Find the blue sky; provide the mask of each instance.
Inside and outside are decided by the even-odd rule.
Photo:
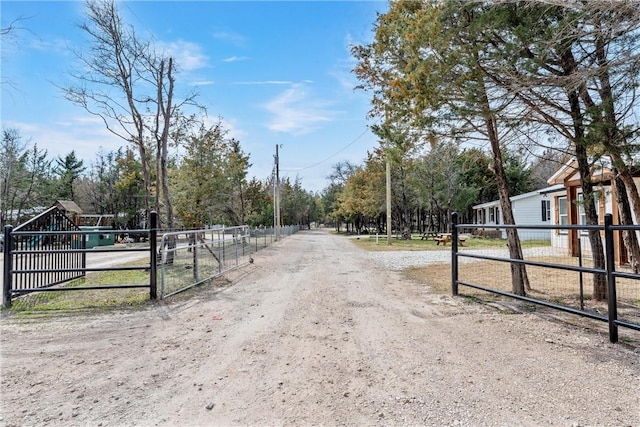
[[[181,69],[178,79],[177,95],[184,95],[194,88],[199,93],[198,102],[206,107],[212,122],[220,115],[231,136],[237,138],[253,164],[248,176],[263,179],[271,174],[276,144],[280,144],[280,174],[294,179],[298,174],[305,189],[318,192],[328,185],[326,178],[335,163],[346,160],[361,164],[367,152],[377,146],[377,140],[367,127],[373,123],[366,118],[370,105],[370,93],[354,90],[357,81],[351,71],[355,65],[348,46],[370,42],[377,12],[386,12],[387,3],[380,1],[320,1],[314,2],[250,1],[118,1],[124,21],[133,26],[140,38],[153,39],[157,50],[163,50],[174,57]],[[69,70],[79,64],[72,51],[86,49],[86,37],[77,25],[84,21],[84,3],[80,1],[1,1],[0,6],[3,29],[16,18],[22,18],[12,38],[2,39],[2,102],[1,119],[3,128],[17,128],[24,139],[48,151],[50,158],[67,155],[72,149],[88,165],[93,163],[99,150],[112,151],[126,144],[109,133],[99,119],[66,101],[57,85],[70,84]]]

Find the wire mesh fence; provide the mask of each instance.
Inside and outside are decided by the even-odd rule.
[[[464,292],[470,294],[488,292],[520,298],[512,284],[521,266],[525,274],[524,287],[527,300],[600,320],[608,320],[613,326],[617,324],[635,329],[640,328],[640,274],[632,268],[633,262],[629,262],[622,239],[623,227],[610,226],[495,226],[498,235],[484,236],[480,225],[462,224],[456,228],[454,235],[497,242],[497,246],[481,250],[471,250],[460,244],[453,248],[454,294],[457,293],[457,284],[466,286]],[[514,257],[507,245],[506,229],[516,232],[522,247],[522,257]],[[593,255],[590,234],[594,235],[601,245],[602,261],[596,263]],[[636,226],[631,231],[638,232],[640,228]]]
[[[252,262],[254,253],[274,243],[277,239],[285,237],[298,231],[300,227],[294,226],[282,227],[278,230],[264,227],[252,229],[247,226],[239,226],[212,229],[194,230],[164,233],[160,241],[159,250],[159,271],[160,279],[159,290],[160,298],[165,298],[211,280],[227,272],[247,263]]]

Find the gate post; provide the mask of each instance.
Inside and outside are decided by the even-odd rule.
[[[150,227],[149,231],[150,251],[150,299],[154,300],[157,299],[157,212],[151,210],[150,215]]]
[[[4,229],[4,241],[3,252],[4,256],[3,277],[3,308],[11,308],[11,299],[12,277],[11,271],[12,269],[12,259],[11,250],[13,246],[13,236],[11,235],[12,227],[11,225],[6,225]]]
[[[458,247],[458,231],[457,227],[458,219],[458,215],[455,211],[451,215],[451,230],[452,234],[451,238],[452,256],[451,264],[452,272],[451,276],[452,278],[452,295],[458,295],[458,259],[457,255]]]
[[[616,323],[617,319],[617,300],[615,279],[614,272],[615,271],[614,248],[613,230],[611,230],[612,222],[612,214],[606,214],[605,217],[604,229],[605,235],[605,247],[606,269],[607,286],[608,318],[610,342],[615,343],[618,341],[618,327]]]

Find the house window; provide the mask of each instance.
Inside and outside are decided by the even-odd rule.
[[[583,195],[581,192],[577,197],[578,211],[579,219],[578,221],[579,225],[586,225],[587,223],[586,219],[586,215],[584,207],[584,200]]]
[[[499,208],[497,207],[490,207],[489,210],[489,223],[498,224],[500,223],[499,212]]]
[[[561,196],[556,198],[556,202],[558,215],[558,225],[568,225],[567,201],[567,196]],[[559,233],[566,234],[568,230],[559,230]]]
[[[551,207],[550,200],[542,200],[541,203],[541,214],[542,212],[541,220],[544,222],[549,222],[551,219]]]
[[[578,194],[578,198],[577,205],[578,203],[579,221],[579,225],[587,225],[586,213],[584,207],[584,202],[583,193]],[[599,204],[600,194],[598,191],[594,191],[593,195],[595,208],[597,213],[599,213]],[[586,229],[583,233],[587,233]]]

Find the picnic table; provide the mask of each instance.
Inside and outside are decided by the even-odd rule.
[[[451,242],[452,237],[452,233],[440,233],[434,238],[435,241],[438,246],[441,242],[445,247],[448,242]],[[464,242],[466,241],[467,236],[462,235],[458,235],[458,243],[460,246],[464,246]]]

